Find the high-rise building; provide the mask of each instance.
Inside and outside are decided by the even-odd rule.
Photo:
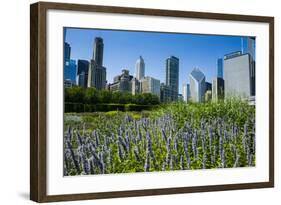
[[[224,79],[223,78],[223,59],[221,58],[220,57],[217,61],[217,77]]]
[[[71,84],[75,84],[76,80],[76,71],[77,73],[76,69],[77,69],[76,61],[71,59],[65,62],[64,69],[64,80],[69,80],[73,83]]]
[[[128,92],[132,92],[132,84],[133,76],[129,74],[129,70],[125,69],[123,69],[122,72],[122,74],[115,77],[114,79],[115,79],[113,83],[108,86],[111,91]]]
[[[87,80],[88,76],[84,71],[82,72],[76,76],[76,85],[80,86],[81,87],[86,88],[87,86]]]
[[[205,82],[205,92],[209,90],[212,91],[212,84],[209,82]]]
[[[145,65],[144,60],[141,55],[138,60],[136,62],[135,69],[136,75],[136,79],[139,80],[140,80],[145,77]]]
[[[78,75],[83,72],[88,73],[89,67],[89,61],[85,60],[78,59],[77,64],[77,75]]]
[[[171,97],[172,101],[177,100],[179,91],[179,60],[178,58],[174,56],[170,56],[170,57],[166,59],[166,85],[170,87],[171,89]]]
[[[71,52],[71,48],[69,43],[65,42],[64,43],[64,60],[65,62],[70,60]]]
[[[106,69],[103,65],[103,52],[104,48],[103,39],[99,37],[97,37],[96,39],[95,37],[95,42],[93,52],[93,59],[91,59],[89,67],[88,76],[88,87],[94,87],[97,89],[105,89],[106,87]]]
[[[242,54],[250,54],[251,57],[254,62],[255,60],[255,46],[256,48],[255,41],[255,37],[241,37],[241,48]]]
[[[75,84],[76,76],[76,61],[71,59],[71,48],[69,43],[65,42],[64,43],[64,76],[64,80],[67,80],[67,82],[71,82],[71,85],[73,85]],[[65,83],[68,85],[69,85],[69,83]]]
[[[172,94],[171,94],[172,92],[171,87],[166,85],[163,83],[161,83],[160,88],[160,101],[163,102],[170,102],[172,101],[172,97],[171,99]]]
[[[243,55],[242,54],[242,52],[240,51],[234,51],[236,52],[232,52],[228,54],[224,55],[224,60],[230,59],[236,57]],[[223,66],[224,68],[224,65]]]
[[[160,99],[160,80],[147,76],[141,80],[141,92],[144,93],[151,93],[158,96]]]
[[[225,97],[239,96],[243,98],[248,98],[255,95],[255,68],[251,62],[251,59],[250,54],[246,53],[247,54],[242,54],[231,57],[225,58],[224,63],[224,70],[225,76],[224,74],[225,86]],[[236,81],[239,80],[239,83]]]
[[[93,54],[93,58],[96,62],[97,65],[102,66],[103,64],[103,54],[104,48],[103,39],[100,37],[96,37],[95,39],[94,50]]]
[[[194,68],[192,72],[191,72],[189,76],[190,80],[190,86],[191,100],[195,102],[204,102],[205,88],[206,85],[205,80],[205,75],[201,72],[199,68]]]
[[[138,81],[135,77],[131,80],[132,88],[132,95],[135,95],[141,92],[141,85],[139,79]]]
[[[212,82],[212,100],[216,102],[219,100],[225,99],[224,98],[224,80],[222,78],[216,77],[218,78],[214,78]]]
[[[183,83],[183,99],[186,103],[187,102],[190,100],[190,85],[185,83],[184,85]]]
[[[85,87],[86,89],[87,85],[88,75],[89,66],[89,62],[87,60],[83,60],[79,59],[77,65],[77,70],[76,83],[78,86]]]

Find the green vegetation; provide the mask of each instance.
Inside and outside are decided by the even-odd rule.
[[[147,105],[156,105],[160,103],[159,101],[159,97],[150,93],[139,94],[133,95],[131,93],[127,92],[113,92],[106,90],[98,90],[94,88],[86,88],[76,87],[77,86],[70,88],[65,88],[65,102],[68,103],[94,104],[126,104]]]
[[[133,111],[116,111],[85,113],[69,113],[65,114],[65,134],[64,138],[65,154],[64,167],[65,175],[120,173],[152,171],[179,170],[225,168],[255,166],[255,107],[247,104],[248,103],[238,99],[230,99],[214,103],[179,103],[161,104],[149,111],[143,110],[139,112]]]

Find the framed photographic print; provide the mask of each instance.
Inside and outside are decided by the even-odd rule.
[[[39,2],[31,5],[30,28],[31,95],[30,114],[31,123],[30,154],[30,199],[39,202],[43,202],[139,196],[274,187],[274,21],[273,17],[132,8]]]

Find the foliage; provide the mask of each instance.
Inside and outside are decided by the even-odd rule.
[[[92,104],[72,103],[65,103],[65,108],[64,112],[67,113],[71,113],[76,112],[74,113],[93,112],[98,112],[119,111],[134,111],[151,110],[151,109],[156,107],[156,105],[147,105],[127,104],[115,104],[111,103],[107,104]]]
[[[127,92],[113,92],[106,90],[98,90],[94,88],[83,88],[75,86],[70,88],[65,88],[65,102],[68,103],[94,104],[126,104],[147,105],[156,105],[160,103],[159,101],[159,97],[150,93],[139,94],[133,95],[131,93]]]
[[[160,171],[179,170],[188,170],[222,168],[244,167],[255,166],[255,107],[248,104],[238,99],[233,99],[214,103],[196,104],[191,103],[187,104],[178,102],[164,105],[150,111],[132,112],[113,111],[104,113],[99,112],[88,114],[66,114],[64,141],[64,174],[69,175],[119,173]],[[78,116],[79,123],[75,120],[74,116]]]

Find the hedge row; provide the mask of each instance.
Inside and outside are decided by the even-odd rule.
[[[146,105],[126,104],[92,104],[72,103],[65,103],[65,113],[71,112],[75,112],[79,113],[84,112],[100,112],[117,111],[136,111],[149,110],[156,106],[150,105]]]

